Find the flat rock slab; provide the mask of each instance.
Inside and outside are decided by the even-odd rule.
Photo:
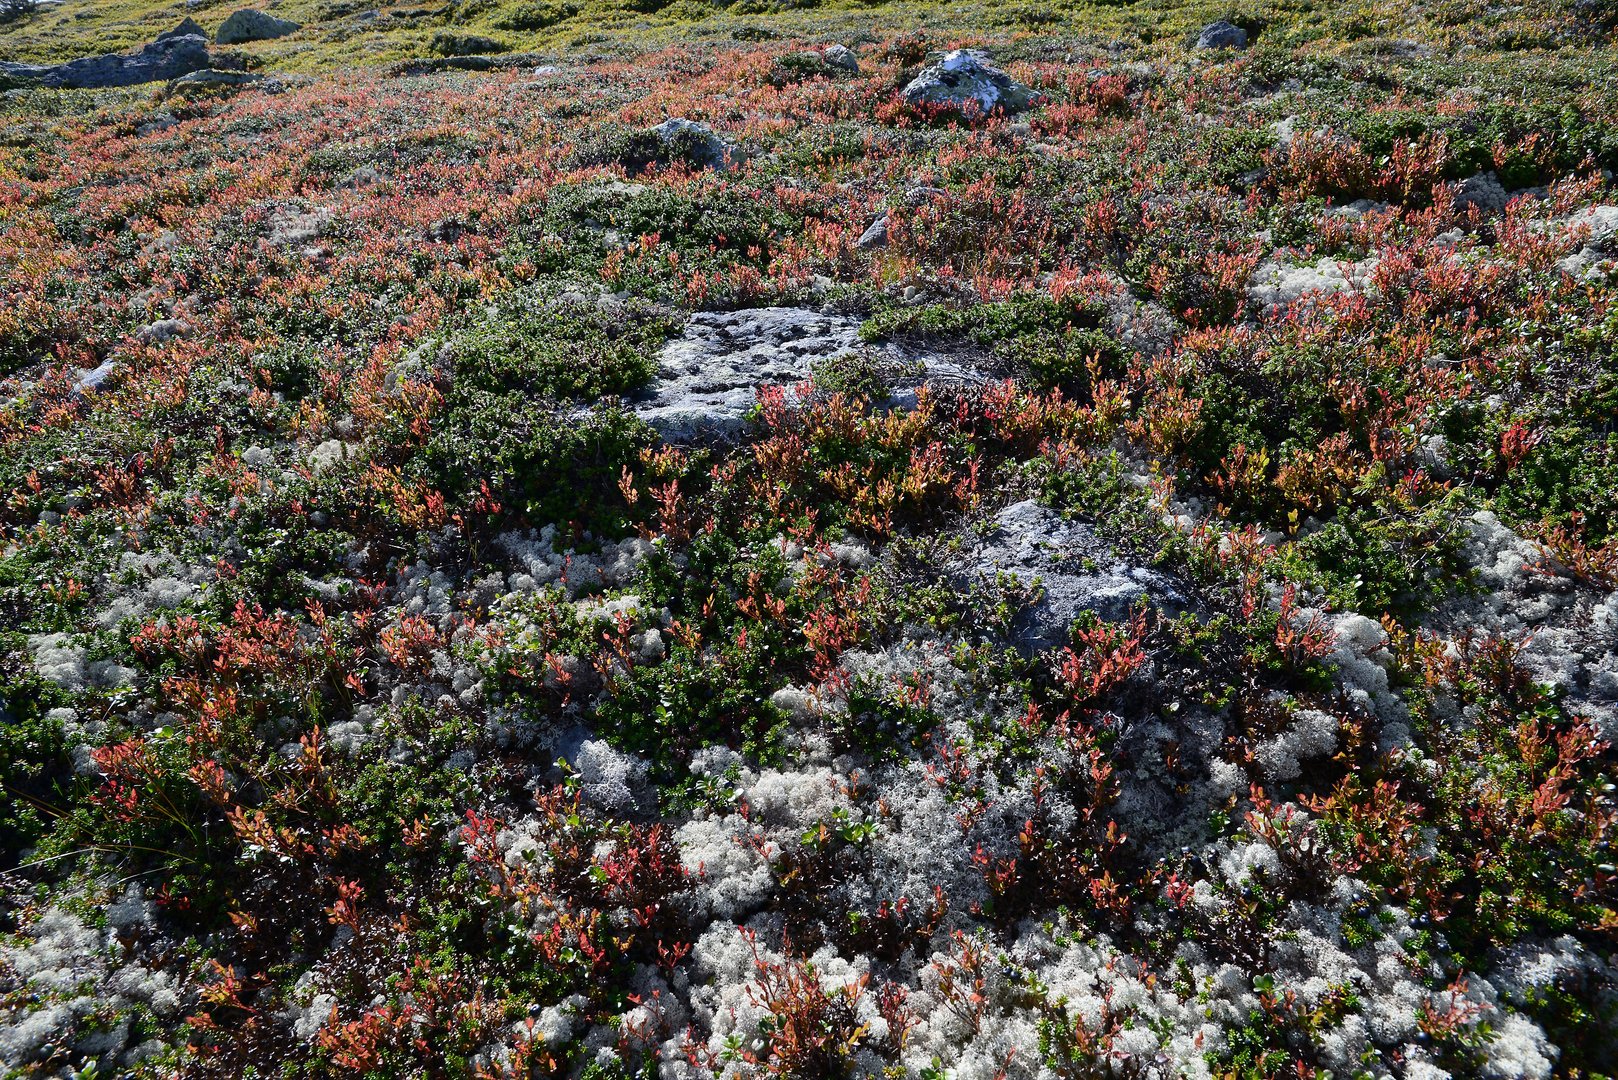
[[[916,387],[928,383],[979,383],[984,379],[970,369],[943,356],[910,354],[894,346],[872,346],[859,340],[860,319],[799,308],[772,307],[728,312],[694,313],[681,336],[667,343],[662,352],[658,376],[640,400],[631,404],[633,411],[671,441],[736,434],[744,427],[760,387],[774,385],[790,389],[810,378],[817,362],[861,352],[904,372],[892,403],[912,404]]]
[[[961,563],[957,572],[960,585],[992,584],[1003,574],[1025,586],[1040,585],[1039,599],[1016,616],[1012,629],[1013,643],[1035,653],[1065,644],[1072,624],[1086,610],[1111,623],[1127,618],[1134,604],[1148,598],[1165,606],[1180,607],[1186,602],[1167,577],[1153,570],[1126,562],[1088,525],[1064,519],[1059,513],[1030,499],[1004,508],[994,518],[995,529],[981,546]]]

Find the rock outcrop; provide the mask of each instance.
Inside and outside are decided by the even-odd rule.
[[[1015,645],[1034,652],[1065,644],[1072,622],[1087,610],[1113,623],[1126,618],[1134,604],[1149,597],[1170,607],[1183,606],[1184,600],[1166,577],[1151,569],[1130,565],[1087,525],[1066,520],[1054,510],[1030,500],[1007,506],[994,518],[995,528],[983,544],[959,564],[956,577],[963,589],[1010,578],[1036,593],[1036,600],[1017,615],[1010,630]]]
[[[277,17],[261,11],[250,9],[242,9],[232,14],[221,24],[216,33],[216,41],[223,46],[279,38],[292,34],[302,27],[299,23]]]
[[[178,36],[166,36],[131,52],[107,54],[82,58],[56,65],[45,66],[0,62],[0,74],[35,80],[48,88],[93,89],[129,86],[174,79],[212,66],[208,43],[204,37],[194,34],[183,34]]]

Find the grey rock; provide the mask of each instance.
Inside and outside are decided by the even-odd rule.
[[[178,37],[193,36],[206,37],[206,32],[203,27],[190,17],[186,17],[181,23],[171,30],[158,35],[155,41],[163,41]]]
[[[975,50],[955,50],[946,54],[941,61],[923,69],[902,91],[902,99],[912,106],[924,106],[944,111],[974,111],[986,114],[998,111],[1013,113],[1025,110],[1033,104],[1034,95],[1028,88],[1016,82],[989,61],[987,56]]]
[[[1206,25],[1200,32],[1195,47],[1200,50],[1243,49],[1248,45],[1248,36],[1246,31],[1227,21],[1221,20]]]
[[[217,44],[228,45],[275,39],[289,35],[301,28],[299,23],[277,17],[261,11],[250,9],[242,9],[232,14],[221,24],[216,33]]]
[[[959,586],[993,583],[1004,574],[1026,586],[1039,585],[1039,599],[1019,614],[1012,627],[1013,643],[1029,651],[1039,651],[1065,644],[1072,624],[1086,610],[1109,622],[1125,619],[1136,602],[1149,598],[1170,607],[1181,607],[1186,602],[1166,577],[1151,569],[1130,565],[1087,525],[1066,520],[1055,511],[1029,499],[1004,508],[994,519],[995,529],[988,539],[956,569]]]
[[[717,134],[709,124],[677,117],[672,117],[651,129],[661,142],[702,166],[722,171],[728,170],[738,160],[736,148]]]
[[[75,389],[81,393],[99,391],[102,386],[114,373],[118,367],[117,361],[109,359],[82,375],[75,383]]]
[[[889,216],[885,212],[872,221],[857,241],[855,247],[860,250],[872,250],[886,247],[888,242]]]
[[[664,345],[655,382],[631,406],[635,413],[671,441],[732,436],[741,431],[756,402],[756,391],[763,386],[795,387],[812,377],[816,362],[861,352],[896,373],[897,390],[890,404],[913,404],[916,387],[928,383],[975,383],[983,381],[980,374],[944,356],[908,353],[894,346],[869,346],[859,340],[860,319],[798,308],[774,307],[739,311],[694,313],[681,337]]]
[[[860,250],[873,250],[887,247],[891,222],[891,214],[885,211],[871,222],[856,242],[856,248]],[[919,185],[907,189],[904,193],[904,200],[910,207],[919,207],[935,199],[947,197],[947,192],[935,187]]]
[[[196,35],[184,35],[156,41],[131,52],[86,57],[53,66],[44,66],[0,62],[0,74],[37,80],[45,86],[55,88],[84,89],[123,87],[158,81],[169,81],[212,65],[206,38]]]
[[[853,73],[858,73],[860,69],[857,57],[851,50],[839,44],[833,44],[822,50],[820,55],[823,61],[830,66]]]

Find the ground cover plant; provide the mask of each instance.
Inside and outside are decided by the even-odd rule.
[[[1311,1078],[1606,1077],[1618,1058],[1618,189],[1616,22],[1599,3],[1263,5],[467,2],[415,6],[283,1],[270,10],[301,25],[232,59],[258,80],[68,91],[5,75],[0,111],[0,1076]],[[190,14],[211,34],[234,8],[68,0],[5,13],[0,50],[38,64],[144,43]],[[961,104],[914,88],[961,71],[992,96]]]

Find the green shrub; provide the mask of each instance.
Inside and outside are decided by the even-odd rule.
[[[735,188],[683,191],[660,185],[593,184],[565,185],[553,190],[541,213],[520,224],[508,257],[529,260],[548,273],[577,272],[596,278],[609,258],[619,261],[616,288],[637,295],[663,297],[681,304],[690,303],[686,283],[692,273],[701,272],[711,284],[710,304],[725,297],[730,272],[739,267],[762,271],[769,267],[782,237],[803,228],[809,221],[780,212],[772,200]]]
[[[457,57],[501,53],[509,50],[509,46],[495,39],[479,35],[455,33],[442,31],[435,34],[431,40],[428,47],[433,54],[445,57]]]
[[[434,487],[465,497],[485,483],[506,508],[540,522],[559,521],[614,528],[622,519],[617,484],[623,466],[633,463],[639,450],[656,441],[652,431],[623,409],[608,406],[584,414],[554,401],[524,393],[468,389],[453,391],[449,409],[420,455],[421,465]]]
[[[514,31],[533,31],[544,30],[578,14],[581,9],[576,3],[545,1],[547,2],[525,3],[498,17],[493,24],[500,29]]]
[[[34,675],[22,634],[7,633],[0,637],[0,784],[6,795],[0,802],[0,872],[13,869],[26,851],[48,831],[58,807],[66,806],[65,795],[73,774],[61,723],[49,715],[54,706],[65,704],[69,695]]]
[[[865,340],[893,339],[965,344],[990,351],[1002,364],[1030,374],[1042,387],[1059,387],[1082,395],[1089,391],[1088,365],[1093,359],[1109,372],[1121,357],[1116,345],[1098,327],[1102,312],[1087,305],[1036,294],[1018,296],[1006,301],[963,307],[936,305],[885,308],[874,313],[860,329]]]
[[[633,129],[605,123],[578,145],[573,156],[574,166],[619,165],[632,176],[644,173],[656,165],[659,169],[681,164],[695,170],[715,164],[715,146],[713,138],[699,131],[679,130],[667,135],[648,129]]]
[[[643,385],[655,371],[657,347],[679,324],[671,312],[642,301],[600,304],[582,300],[556,300],[535,289],[522,289],[500,298],[467,328],[447,341],[457,387],[496,393],[520,392],[539,397],[588,399],[625,394]]]
[[[813,385],[817,391],[862,397],[872,401],[881,401],[886,395],[886,380],[880,366],[874,358],[865,353],[846,353],[819,360],[812,365]]]
[[[817,52],[799,52],[776,57],[769,75],[770,84],[781,87],[816,78],[833,78],[839,70],[828,63]]]

